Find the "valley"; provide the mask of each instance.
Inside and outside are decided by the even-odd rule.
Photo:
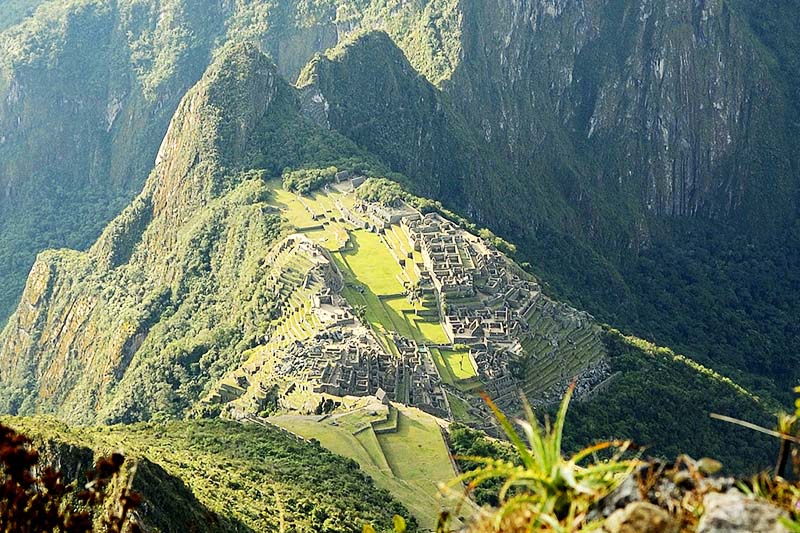
[[[313,411],[327,394],[335,397],[386,394],[390,400],[414,406],[441,418],[474,423],[487,417],[475,392],[484,390],[501,406],[517,412],[520,389],[537,403],[546,404],[549,398],[557,398],[568,383],[578,377],[579,387],[587,390],[608,376],[602,361],[605,352],[598,325],[587,315],[544,297],[535,280],[487,242],[434,213],[423,214],[396,196],[382,203],[364,200],[360,191],[391,186],[360,176],[343,178],[307,196],[272,187],[274,207],[287,222],[289,234],[262,261],[276,290],[276,318],[264,330],[265,343],[244,353],[242,366],[225,377],[205,401],[211,406],[224,405],[222,412],[258,414],[272,401],[273,408]],[[451,399],[458,405],[455,411],[450,407]]]
[[[783,163],[747,166],[729,154],[739,151],[757,163],[791,152],[796,141],[756,134],[789,96],[767,65],[743,81],[739,65],[770,60],[734,7],[665,0],[643,15],[645,4],[566,6],[464,2],[255,2],[210,4],[199,10],[185,0],[50,1],[29,17],[36,2],[0,2],[13,8],[0,24],[0,103],[0,412],[7,424],[33,436],[53,463],[122,450],[167,486],[141,481],[148,508],[162,512],[157,500],[171,498],[189,510],[174,522],[218,524],[220,530],[357,532],[369,523],[389,532],[395,513],[410,519],[409,531],[433,531],[442,503],[438,488],[459,474],[452,435],[475,431],[484,450],[498,445],[510,420],[552,417],[567,389],[574,395],[563,437],[564,455],[601,441],[631,440],[637,451],[668,461],[683,454],[720,459],[727,474],[749,474],[773,464],[771,441],[709,417],[718,412],[767,426],[778,407],[776,385],[796,382],[793,319],[794,249],[791,244],[758,263],[758,282],[750,292],[747,269],[760,252],[727,251],[728,235],[682,243],[673,223],[714,232],[732,220],[766,220],[743,243],[774,227],[791,228],[797,184],[782,171],[761,189],[761,179]],[[685,33],[703,45],[696,49],[654,47]],[[75,58],[98,42],[106,43],[85,70]],[[683,5],[693,20],[660,30]],[[651,337],[638,332],[630,301],[636,301]],[[27,53],[38,41],[56,43],[40,57]],[[617,55],[617,32],[631,46]],[[707,91],[694,85],[710,69]],[[170,523],[168,517],[150,516],[146,524]],[[762,333],[782,329],[773,343]],[[658,246],[671,241],[676,257]],[[677,330],[692,331],[673,344]],[[642,294],[626,293],[635,281]]]

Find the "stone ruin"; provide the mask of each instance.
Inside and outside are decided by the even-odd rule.
[[[408,239],[409,248],[418,253],[395,260],[416,260],[413,266],[419,280],[414,290],[436,298],[443,328],[451,344],[440,348],[466,347],[481,388],[503,409],[517,410],[521,386],[518,363],[527,360],[544,368],[579,341],[583,342],[594,330],[590,317],[542,296],[539,284],[495,248],[435,213],[423,215],[401,202],[392,207],[361,202],[351,212],[339,200],[335,201],[343,219],[354,226],[378,232],[397,224]],[[234,401],[247,396],[251,408],[258,408],[276,381],[285,382],[284,395],[297,391],[332,396],[369,396],[377,394],[445,418],[452,418],[446,391],[464,399],[464,393],[443,383],[426,342],[421,344],[396,334],[391,337],[397,353],[390,353],[367,326],[363,325],[341,293],[344,279],[327,251],[303,235],[292,235],[269,253],[264,265],[279,265],[286,255],[296,252],[312,262],[299,285],[304,289],[319,287],[311,298],[311,312],[318,323],[311,336],[301,339],[275,337],[266,345],[263,360],[273,361],[268,372],[262,372],[263,364],[245,365],[217,391],[217,400]],[[601,359],[574,369],[562,367],[533,402],[540,405],[554,400],[577,374],[584,393],[607,377],[607,366]],[[283,310],[294,289],[278,268],[269,273]],[[560,333],[567,330],[581,333],[577,341]],[[351,179],[343,174],[341,180]]]

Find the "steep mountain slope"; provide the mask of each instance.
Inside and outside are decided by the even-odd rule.
[[[47,252],[41,255],[32,271],[23,303],[7,328],[2,347],[5,410],[27,412],[31,407],[9,384],[14,383],[25,389],[34,384],[39,402],[73,420],[91,420],[98,409],[106,420],[142,419],[156,411],[181,412],[197,397],[209,376],[218,375],[229,366],[235,345],[245,349],[257,335],[262,318],[268,315],[272,288],[259,270],[261,256],[281,233],[281,221],[263,202],[267,193],[259,172],[245,172],[256,164],[272,173],[287,166],[301,166],[313,160],[328,164],[362,154],[352,143],[305,125],[290,89],[265,57],[251,46],[227,47],[199,84],[185,97],[165,138],[155,168],[141,195],[110,225],[89,252]]]
[[[38,11],[36,17],[2,33],[0,63],[0,126],[3,132],[0,142],[0,236],[1,247],[0,270],[5,281],[0,298],[0,314],[6,315],[21,289],[20,273],[28,269],[38,250],[56,246],[83,248],[93,241],[108,221],[139,191],[177,102],[206,68],[211,28],[206,28],[208,13],[173,2],[163,6],[120,5],[99,1],[49,2]]]
[[[38,252],[51,247],[83,248],[92,243],[107,222],[138,193],[154,159],[170,119],[183,95],[201,76],[216,50],[229,40],[258,43],[291,82],[313,54],[334,45],[349,31],[362,27],[387,27],[416,50],[414,63],[436,80],[446,76],[454,68],[459,19],[452,0],[400,7],[380,2],[338,6],[333,1],[205,3],[200,5],[184,0],[63,0],[39,1],[1,0],[0,9],[0,151],[0,273],[5,281],[0,291],[0,321],[4,320],[17,302],[25,276]],[[431,37],[446,33],[447,47]]]
[[[306,532],[359,532],[364,523],[372,523],[380,531],[390,531],[394,513],[409,517],[409,530],[415,530],[415,525],[405,509],[361,473],[353,462],[327,452],[315,444],[303,441],[276,428],[217,421],[176,422],[107,428],[72,428],[48,418],[8,418],[3,421],[31,438],[45,463],[57,466],[64,474],[67,482],[80,480],[95,458],[119,450],[126,455],[127,476],[133,475],[132,488],[143,496],[144,501],[137,511],[137,519],[150,531],[278,531],[282,528]]]
[[[386,33],[374,32],[362,35],[314,58],[298,78],[298,85],[304,92],[305,109],[319,124],[341,132],[380,157],[395,170],[415,179],[415,186],[421,194],[431,197],[446,198],[451,205],[456,205],[467,195],[463,188],[470,177],[480,175],[482,146],[472,141],[462,118],[454,112],[443,94],[418,73],[395,42]]]
[[[336,1],[210,3],[199,7],[181,0],[56,0],[47,2],[4,0],[0,57],[0,269],[0,317],[12,310],[36,253],[47,247],[86,248],[105,225],[139,190],[178,101],[205,69],[215,51],[228,40],[254,41],[271,56],[286,79],[293,80],[307,60],[361,29],[386,29],[408,60],[384,38],[372,37],[343,56],[322,58],[300,82],[323,93],[330,104],[328,123],[383,158],[392,169],[406,174],[418,192],[441,200],[519,245],[523,256],[557,291],[605,319],[686,349],[708,362],[774,379],[797,367],[782,355],[796,351],[797,333],[786,324],[797,311],[796,284],[782,268],[748,286],[756,301],[720,288],[740,286],[739,264],[724,250],[756,246],[755,257],[768,257],[758,269],[797,263],[798,239],[778,247],[797,215],[798,43],[788,22],[797,18],[796,6],[772,2],[760,8],[739,0],[596,0],[584,2],[429,0],[424,2]],[[700,286],[681,275],[677,280],[691,305],[661,298],[671,280],[653,284],[642,280],[668,278],[652,257],[687,256],[686,269],[701,270],[724,263],[722,279]],[[765,364],[751,361],[747,331],[756,331]],[[697,234],[713,234],[712,257],[697,248]],[[685,335],[698,323],[709,337],[707,342]],[[708,326],[719,313],[726,317],[725,328]],[[43,6],[34,17],[16,25],[39,4]],[[792,371],[781,387],[797,381]],[[342,80],[359,79],[359,87]]]
[[[659,405],[646,389],[613,386],[637,374],[654,375],[650,355],[629,353],[604,339],[601,328],[590,316],[543,295],[538,282],[494,247],[503,242],[461,220],[448,221],[440,204],[409,195],[390,181],[363,178],[388,172],[381,161],[338,133],[322,128],[302,115],[309,88],[295,90],[281,79],[275,67],[252,45],[235,44],[224,47],[198,84],[183,99],[163,141],[155,167],[142,192],[87,252],[49,251],[38,256],[19,307],[0,336],[0,395],[3,411],[20,414],[53,413],[71,422],[127,422],[165,416],[262,416],[278,410],[324,413],[345,401],[341,397],[379,394],[443,417],[488,427],[489,414],[476,400],[475,391],[483,388],[509,411],[519,410],[518,391],[525,391],[534,403],[547,406],[575,376],[588,405]],[[765,414],[765,405],[719,375],[680,362],[671,373],[685,389],[675,399],[683,415],[704,420],[710,408],[728,405],[758,421]],[[706,426],[703,434],[735,468],[761,463],[763,449],[727,447],[728,431]],[[630,430],[661,450],[675,435],[641,430],[640,422],[631,421]],[[718,401],[699,407],[693,402],[711,387]],[[618,434],[619,426],[598,424],[599,434]],[[275,186],[281,174],[287,191]],[[675,445],[686,450],[687,442],[679,438]],[[290,190],[302,186],[305,196]]]

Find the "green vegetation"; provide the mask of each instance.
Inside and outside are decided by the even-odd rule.
[[[340,254],[357,279],[368,286],[370,290],[379,296],[402,295],[405,289],[398,279],[402,271],[400,267],[390,253],[378,234],[361,230],[350,232],[350,246]]]
[[[0,5],[0,32],[18,23],[33,14],[38,6],[44,3],[47,0],[4,0]]]
[[[75,422],[114,422],[182,415],[243,357],[259,347],[281,313],[280,298],[263,256],[293,226],[335,251],[349,282],[344,295],[359,307],[391,352],[391,332],[434,343],[444,340],[440,325],[416,315],[426,305],[395,296],[417,280],[391,258],[391,250],[403,251],[399,237],[353,232],[330,218],[335,208],[313,189],[329,179],[333,168],[396,179],[370,179],[358,193],[386,204],[400,198],[426,212],[435,210],[512,253],[514,248],[498,234],[521,244],[517,257],[529,261],[555,291],[603,319],[690,355],[692,360],[632,339],[606,338],[611,377],[571,413],[569,444],[574,447],[599,435],[626,436],[669,456],[687,450],[720,456],[734,472],[763,464],[761,446],[705,417],[710,408],[760,419],[769,410],[777,388],[797,384],[800,227],[796,223],[796,38],[789,35],[792,8],[771,6],[779,16],[732,1],[725,31],[709,32],[710,44],[691,59],[692,66],[716,64],[718,55],[729,68],[717,75],[753,112],[746,131],[730,131],[736,152],[696,165],[697,176],[662,176],[639,171],[686,166],[650,164],[662,143],[633,142],[628,125],[588,132],[604,88],[629,86],[613,65],[639,64],[638,55],[626,56],[616,38],[632,39],[630,49],[644,56],[621,5],[598,17],[597,38],[577,55],[576,64],[541,65],[538,51],[556,37],[544,26],[534,35],[479,2],[341,2],[334,0],[191,5],[183,0],[48,1],[33,18],[18,25],[37,1],[5,0],[0,13],[0,324],[21,293],[25,275],[33,267],[25,302],[0,338],[1,407],[10,412],[52,411]],[[580,332],[566,339],[575,343],[571,366],[561,369],[546,361],[522,367],[528,392],[534,396],[604,351],[597,338]],[[384,33],[359,33],[341,47],[315,59],[301,75],[298,92],[276,74],[291,78],[345,28],[384,26],[406,55]],[[432,351],[445,383],[472,388],[462,354]],[[44,248],[86,249],[140,189],[174,114],[163,156],[142,193],[107,229],[89,252],[45,252],[34,265],[34,257]],[[288,314],[280,332],[298,338],[311,334],[306,308]],[[720,124],[697,113],[697,146],[713,144],[705,130],[718,132]],[[752,60],[753,83],[741,83],[739,60],[726,50],[739,50]],[[499,40],[476,38],[484,34],[509,36],[504,48],[526,51],[499,63]],[[258,42],[278,65],[278,71],[252,48],[225,41]],[[285,173],[289,189],[308,194],[303,198],[264,183]],[[721,227],[709,219],[751,223],[753,232]],[[448,206],[493,227],[481,229],[433,199],[447,199]],[[315,115],[309,99],[324,97],[325,117]],[[670,199],[663,184],[692,184]],[[563,72],[574,72],[567,90],[560,81]],[[619,114],[644,123],[638,111]],[[658,101],[658,94],[624,101]],[[454,402],[460,417],[468,416],[463,403]],[[714,34],[729,36],[721,50]],[[296,283],[297,269],[281,273]],[[398,183],[431,199],[405,193]],[[179,100],[202,77],[179,109]],[[687,217],[676,223],[660,213]],[[509,73],[538,73],[508,80]],[[669,138],[687,137],[679,127]]]
[[[514,449],[508,442],[490,438],[483,433],[455,423],[449,429],[449,435],[451,450],[458,463],[459,469],[463,472],[470,472],[481,467],[481,463],[470,460],[469,458],[482,458],[519,464],[519,457],[514,453]],[[473,486],[470,496],[477,504],[482,505],[498,506],[500,502],[498,495],[504,481],[498,477],[486,479],[479,484]]]
[[[800,471],[800,461],[791,449],[799,445],[797,421],[800,414],[800,400],[796,400],[795,413],[778,415],[778,428],[772,430],[735,418],[713,415],[721,420],[778,438],[781,442],[776,470],[736,481],[736,491],[720,485],[721,462],[705,457],[696,460],[685,454],[672,461],[630,459],[626,451],[631,442],[605,442],[584,449],[568,460],[562,457],[561,444],[568,402],[572,392],[570,387],[551,427],[548,420],[542,428],[530,408],[526,409],[526,419],[517,421],[528,441],[522,438],[504,415],[489,403],[511,443],[497,442],[469,429],[457,426],[450,428],[453,450],[460,452],[459,463],[464,473],[449,485],[458,487],[455,496],[460,493],[460,480],[470,480],[467,490],[472,498],[466,501],[473,510],[468,531],[479,532],[556,531],[565,533],[613,529],[620,523],[622,508],[610,515],[595,513],[611,501],[605,499],[623,480],[632,477],[630,485],[634,490],[631,503],[627,488],[617,494],[625,507],[625,526],[638,530],[667,529],[697,532],[706,518],[705,513],[712,513],[707,497],[724,491],[735,499],[739,496],[773,506],[773,511],[781,512],[780,522],[790,531],[796,531],[800,522],[800,487],[796,481]],[[793,458],[794,482],[783,478],[783,469],[789,465],[789,457]],[[593,457],[596,464],[584,467],[579,463]],[[740,522],[738,527],[747,528],[751,523]],[[730,510],[742,504],[730,502]],[[722,520],[715,513],[712,523]],[[631,514],[639,514],[639,519],[630,519]]]
[[[412,408],[401,407],[396,404],[380,418],[370,415],[374,408],[369,406],[320,420],[316,417],[307,417],[292,415],[274,417],[270,421],[305,437],[318,440],[325,448],[354,460],[374,479],[377,485],[389,491],[410,510],[421,526],[433,530],[439,510],[439,503],[437,499],[438,485],[451,479],[454,474],[449,458],[449,453],[437,423],[431,416]],[[396,416],[393,423],[391,417]]]
[[[648,453],[670,458],[684,453],[694,457],[710,456],[720,460],[729,473],[752,473],[772,465],[773,461],[769,439],[709,418],[710,413],[734,413],[739,417],[763,424],[770,419],[771,405],[755,398],[736,384],[684,357],[663,348],[657,348],[640,340],[623,336],[611,329],[603,336],[607,348],[611,377],[584,400],[573,404],[568,415],[568,427],[565,441],[567,449],[577,449],[598,438],[616,438],[629,439],[638,445],[647,447]],[[677,418],[671,413],[682,413]]]
[[[476,371],[469,356],[469,350],[442,350],[441,352],[448,369],[456,381],[467,380],[477,377]]]
[[[239,364],[242,353],[256,346],[268,331],[282,302],[262,258],[287,229],[271,202],[291,196],[299,203],[286,214],[303,212],[303,202],[325,202],[301,198],[264,182],[285,168],[344,168],[364,153],[352,143],[301,118],[291,88],[280,80],[266,58],[250,46],[226,47],[200,83],[189,94],[175,118],[168,142],[182,148],[164,153],[163,167],[171,170],[163,176],[156,170],[142,194],[114,221],[88,253],[51,252],[39,258],[28,297],[41,302],[35,314],[15,316],[17,326],[28,320],[45,320],[24,343],[39,346],[57,316],[65,317],[71,305],[63,296],[67,293],[81,301],[81,322],[71,323],[59,338],[59,348],[42,352],[49,373],[41,379],[51,393],[41,398],[32,383],[34,372],[28,365],[15,365],[0,397],[5,412],[53,411],[72,421],[131,421],[190,412],[218,379]],[[80,355],[67,365],[61,355],[73,350]],[[11,326],[0,340],[5,345],[16,330]],[[240,125],[262,123],[256,131]],[[163,204],[168,189],[171,209]],[[232,171],[243,166],[254,170]]]
[[[373,203],[378,203],[387,206],[395,205],[399,200],[404,199],[407,195],[399,184],[384,178],[373,178],[368,180],[356,190],[356,196],[363,201]]]
[[[562,438],[567,410],[572,392],[572,387],[566,393],[552,427],[549,422],[542,426],[528,406],[526,420],[520,422],[524,438],[519,435],[510,422],[494,405],[489,398],[485,398],[513,446],[514,453],[518,455],[518,462],[500,459],[490,456],[474,456],[465,459],[479,464],[476,468],[467,471],[456,479],[451,486],[467,483],[469,487],[479,486],[487,480],[502,480],[498,495],[499,506],[489,514],[474,517],[480,523],[474,527],[476,531],[530,532],[547,531],[569,532],[580,530],[588,521],[588,511],[598,502],[614,490],[637,467],[637,461],[624,458],[630,442],[605,442],[586,448],[567,458],[562,453]],[[604,451],[612,455],[606,460],[597,460],[597,454]],[[496,450],[486,450],[490,455]]]
[[[0,522],[5,531],[22,531],[29,532],[60,531],[72,533],[90,533],[95,530],[93,523],[102,524],[103,531],[110,533],[139,533],[142,527],[128,519],[140,502],[139,497],[130,491],[130,487],[123,487],[116,495],[125,458],[119,453],[100,459],[84,480],[67,484],[66,474],[58,468],[46,464],[30,439],[5,426],[0,424],[0,460],[2,476],[2,505],[0,509]]]
[[[278,430],[267,427],[220,421],[190,421],[93,428],[72,429],[50,419],[7,419],[6,423],[32,437],[34,441],[53,440],[90,448],[101,454],[108,450],[122,450],[130,460],[148,460],[187,485],[202,506],[219,515],[219,530],[228,531],[254,530],[258,531],[286,529],[307,532],[361,531],[361,524],[371,522],[384,531],[390,530],[394,514],[409,516],[408,512],[360,471],[356,462],[333,455],[317,445],[301,442]],[[193,516],[196,506],[173,510],[177,515],[170,518],[172,524],[205,523],[207,515]],[[143,486],[145,498],[155,502],[169,502],[173,493],[158,494],[159,484],[154,481],[152,486]]]
[[[285,171],[282,176],[283,187],[289,191],[304,195],[320,188],[324,185],[333,181],[338,170],[336,167],[330,167],[323,169],[304,169],[292,171]]]
[[[415,325],[418,329],[422,337],[433,344],[447,344],[450,342],[448,337],[439,321],[424,320],[414,317],[413,320]]]
[[[54,248],[86,249],[98,236],[105,225],[137,195],[151,170],[165,132],[183,96],[200,78],[213,59],[229,42],[259,42],[289,82],[294,80],[302,67],[317,53],[335,44],[335,19],[370,25],[379,22],[406,43],[415,64],[436,79],[448,78],[459,58],[459,17],[455,1],[443,1],[434,9],[416,5],[400,12],[385,3],[343,3],[336,0],[318,0],[298,2],[241,2],[230,8],[218,4],[190,5],[184,0],[121,0],[112,4],[99,0],[3,0],[0,4],[0,99],[8,104],[0,114],[0,185],[4,192],[0,199],[0,323],[4,324],[18,302],[27,276],[39,251]],[[325,168],[331,166],[378,175],[392,174],[376,157],[344,153],[337,162],[329,160],[330,150],[320,143],[308,142],[310,128],[291,113],[278,119],[296,130],[281,145],[291,144],[294,155],[306,146],[311,157],[295,161],[276,150],[262,162],[273,177],[286,168]],[[332,136],[317,132],[315,138]]]

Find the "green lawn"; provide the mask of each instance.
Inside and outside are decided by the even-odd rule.
[[[350,232],[352,248],[342,252],[343,256],[349,267],[359,281],[365,284],[378,296],[402,294],[405,290],[402,284],[398,281],[397,276],[401,274],[401,268],[377,234],[363,230],[356,230]]]
[[[442,354],[452,374],[456,380],[466,380],[477,377],[475,369],[469,357],[469,351],[460,351],[442,350]]]
[[[425,339],[434,344],[449,344],[450,340],[439,322],[427,320],[415,317],[414,322],[417,328]]]
[[[414,486],[418,487],[420,494],[435,498],[438,493],[438,483],[451,480],[455,476],[449,458],[449,453],[441,434],[438,424],[429,416],[415,409],[404,409],[399,414],[397,432],[376,435],[389,464],[396,476]]]
[[[439,504],[437,499],[438,483],[450,481],[455,475],[449,459],[449,452],[442,438],[438,425],[431,416],[412,408],[398,407],[398,432],[376,435],[371,428],[353,435],[353,430],[372,418],[362,414],[333,417],[317,423],[316,417],[289,415],[270,418],[270,421],[305,437],[317,439],[322,446],[338,454],[354,459],[368,475],[372,477],[378,486],[387,489],[412,512],[423,528],[433,530],[439,510]]]
[[[276,205],[280,210],[282,215],[290,224],[296,228],[302,228],[320,225],[323,221],[313,219],[311,215],[306,209],[298,196],[283,189],[278,185],[272,189],[273,196],[272,203]]]
[[[350,510],[357,511],[361,517],[378,516],[387,501],[364,484],[364,479],[352,474],[349,465],[326,452],[298,442],[273,428],[220,420],[200,420],[128,425],[70,428],[52,419],[40,417],[25,419],[6,417],[2,421],[37,439],[62,441],[69,444],[90,447],[101,455],[120,450],[129,459],[147,458],[150,462],[139,463],[139,475],[144,476],[133,486],[152,502],[165,501],[164,509],[152,507],[154,517],[167,510],[176,514],[160,520],[159,528],[167,524],[204,524],[209,518],[204,508],[219,514],[223,522],[209,527],[215,531],[280,531],[282,521],[286,531],[310,530],[307,509],[313,507],[330,512],[342,503],[345,511],[337,520],[350,519],[359,530],[362,523]],[[418,491],[396,480],[392,483],[382,483],[379,477],[373,476],[380,487],[403,496],[411,512],[427,520],[424,524],[431,527],[438,510],[436,503],[418,496]],[[368,465],[368,455],[354,438],[350,441],[341,440],[340,449],[359,455],[358,462]],[[347,432],[330,433],[329,445],[347,437]],[[281,507],[276,496],[286,502],[295,497],[302,503]],[[392,514],[385,512],[381,530],[385,531]],[[364,466],[365,474],[380,473],[379,468]]]

